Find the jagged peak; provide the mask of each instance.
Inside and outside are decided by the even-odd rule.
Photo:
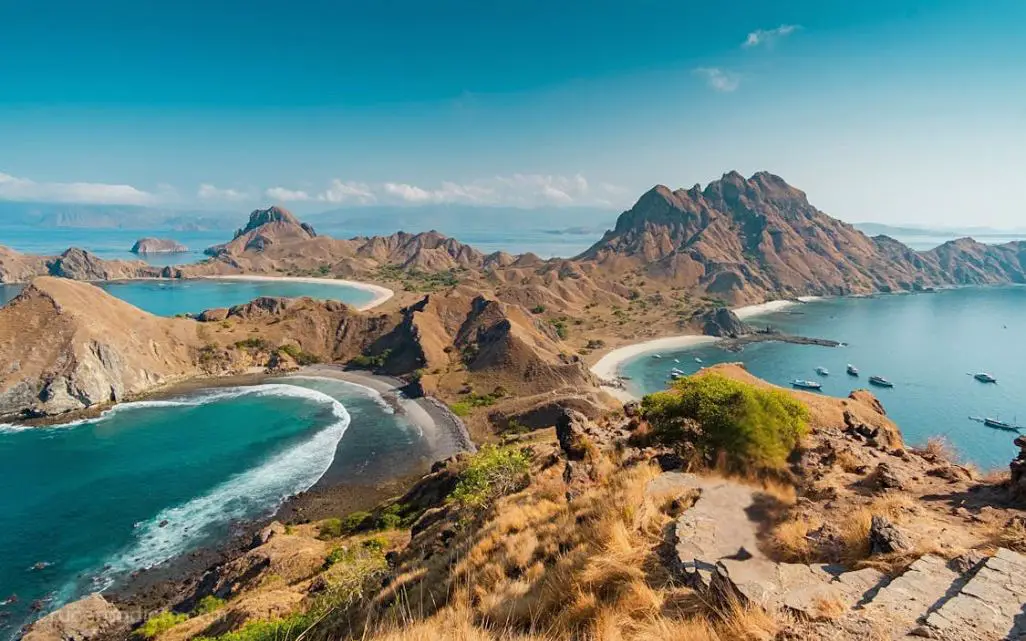
[[[311,237],[316,236],[313,227],[305,223],[301,223],[297,217],[285,208],[276,205],[263,209],[258,209],[251,212],[247,225],[235,233],[236,238],[255,230],[267,224],[276,223],[283,223],[300,227],[310,234]]]

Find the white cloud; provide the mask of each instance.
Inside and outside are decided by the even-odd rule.
[[[382,188],[382,200],[411,204],[469,204],[489,206],[510,206],[521,207],[587,205],[610,205],[608,196],[616,195],[614,186],[603,184],[597,189],[592,189],[585,177],[579,174],[572,176],[533,174],[513,174],[506,176],[496,176],[467,183],[443,182],[436,188],[427,188],[405,183],[383,183]]]
[[[76,182],[69,183],[47,182],[36,182],[29,179],[16,177],[0,172],[0,199],[45,202],[135,205],[151,205],[159,200],[155,194],[141,190],[129,185],[118,184]]]
[[[299,201],[308,201],[313,199],[307,192],[300,190],[293,190],[281,187],[267,188],[264,193],[267,198],[280,202]]]
[[[767,30],[759,29],[749,33],[745,41],[742,43],[742,47],[751,48],[761,46],[772,47],[776,41],[791,35],[802,27],[800,25],[788,24],[783,24],[776,28]]]
[[[200,199],[207,200],[214,200],[237,201],[246,200],[250,195],[230,188],[222,189],[208,183],[202,183],[198,190],[197,195]]]
[[[740,79],[736,74],[719,68],[712,68],[704,67],[695,69],[694,73],[704,78],[709,87],[719,92],[734,92],[740,85]]]
[[[352,202],[360,204],[368,204],[376,202],[377,198],[372,191],[370,186],[365,183],[355,182],[344,182],[339,179],[333,179],[329,187],[323,192],[317,195],[317,200],[338,204]]]

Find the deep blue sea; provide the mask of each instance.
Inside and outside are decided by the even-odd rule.
[[[912,445],[936,435],[947,437],[962,457],[986,469],[1006,466],[1018,450],[1012,444],[1014,434],[986,427],[968,417],[995,417],[1021,426],[1026,423],[1026,287],[956,289],[937,293],[820,300],[748,320],[751,324],[772,326],[788,333],[840,341],[847,346],[835,348],[763,342],[748,346],[740,353],[730,353],[710,344],[679,352],[661,352],[661,360],[646,354],[626,363],[622,370],[633,392],[648,393],[664,389],[673,366],[690,373],[703,366],[693,360],[700,357],[705,365],[740,361],[756,376],[785,387],[796,378],[820,380],[825,394],[841,397],[858,388],[868,387],[868,375],[883,375],[896,385],[891,389],[871,387]],[[998,384],[982,384],[968,375],[985,370],[998,378]],[[849,362],[860,369],[860,378],[849,377],[844,370]],[[815,369],[821,366],[829,369],[829,376],[818,376]]]
[[[179,554],[223,540],[235,523],[272,512],[284,498],[311,487],[334,462],[340,471],[340,480],[368,484],[424,466],[432,452],[418,429],[390,410],[378,395],[365,388],[325,378],[290,378],[263,385],[205,390],[166,400],[123,404],[95,420],[48,428],[0,427],[0,464],[6,489],[0,496],[0,603],[17,594],[17,601],[0,608],[9,615],[0,620],[0,639],[13,632],[29,617],[33,601],[48,610],[77,597],[105,587],[122,574],[161,563]]]

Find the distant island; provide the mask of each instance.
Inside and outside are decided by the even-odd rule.
[[[175,240],[169,239],[162,239],[150,237],[146,237],[136,241],[130,251],[135,254],[159,254],[182,253],[187,252],[188,248]]]

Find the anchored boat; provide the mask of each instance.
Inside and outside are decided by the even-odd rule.
[[[817,375],[818,374],[822,376],[828,376],[830,371],[826,368],[821,366],[816,368]]]
[[[989,373],[983,372],[974,374],[974,378],[978,381],[986,383],[996,383],[997,379]]]
[[[871,384],[881,387],[889,388],[893,388],[894,384],[885,378],[881,376],[872,376],[868,379]]]
[[[853,364],[848,364],[846,370],[847,374],[851,376],[858,377],[859,375],[859,371]]]
[[[984,425],[994,428],[1010,431],[1018,431],[1018,428],[1014,425],[1005,421],[988,417],[983,420]]]
[[[821,390],[822,385],[820,383],[813,381],[798,379],[792,381],[792,386],[802,389],[815,390]]]

